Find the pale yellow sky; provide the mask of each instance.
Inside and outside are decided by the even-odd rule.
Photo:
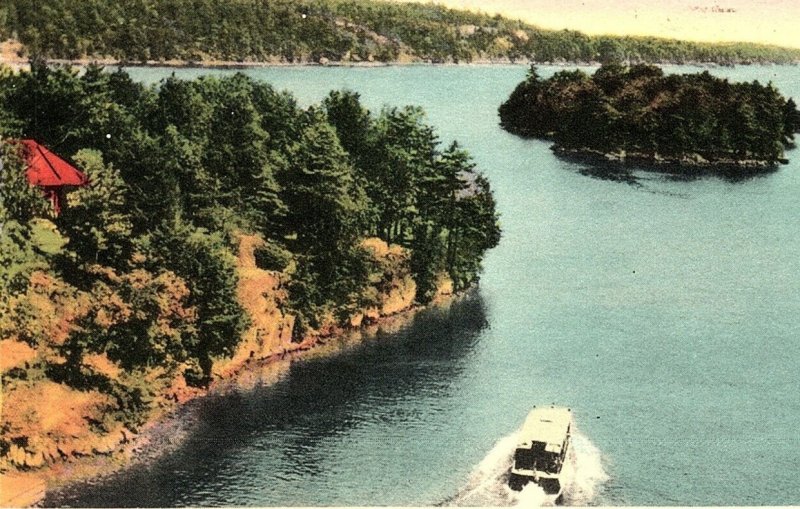
[[[552,0],[436,0],[435,3],[492,14],[499,13],[512,18],[519,18],[543,28],[558,29],[575,29],[591,34],[650,35],[679,39],[716,42],[747,41],[800,48],[800,0]],[[427,3],[429,0],[401,0]]]

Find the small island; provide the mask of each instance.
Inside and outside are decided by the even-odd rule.
[[[533,65],[525,81],[519,84],[499,110],[502,128],[516,135],[554,140],[553,150],[560,154],[594,157],[611,161],[630,162],[688,167],[764,168],[785,162],[784,149],[793,146],[794,133],[800,131],[800,114],[794,101],[783,97],[772,84],[736,83],[712,76],[709,72],[667,75],[658,67],[644,64],[625,66],[614,62],[602,66],[591,76],[580,70],[559,71],[548,79],[542,79]]]

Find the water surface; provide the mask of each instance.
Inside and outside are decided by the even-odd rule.
[[[200,424],[184,446],[160,460],[119,475],[97,485],[83,485],[49,500],[48,504],[159,506],[186,505],[430,505],[455,500],[477,481],[491,480],[508,455],[502,450],[532,405],[555,403],[571,407],[595,468],[590,496],[576,503],[615,505],[767,505],[800,503],[799,362],[800,356],[800,152],[789,152],[790,164],[771,172],[737,180],[706,175],[686,179],[638,169],[611,175],[599,168],[555,158],[546,142],[519,139],[498,129],[496,108],[525,75],[525,66],[449,67],[412,66],[379,68],[275,68],[246,70],[249,75],[292,91],[304,106],[319,101],[332,87],[356,90],[373,111],[385,105],[421,104],[446,143],[455,138],[469,149],[494,186],[502,219],[504,239],[487,257],[480,289],[450,307],[423,313],[403,331],[352,347],[334,357],[297,362],[280,383],[206,401],[199,416]],[[800,99],[800,68],[771,67],[712,68],[711,72],[738,80],[773,81],[783,93]],[[134,78],[152,83],[174,72],[181,77],[229,71],[131,69]],[[690,72],[696,68],[672,66],[671,72]]]

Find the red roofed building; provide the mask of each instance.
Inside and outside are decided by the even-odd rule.
[[[72,187],[79,187],[87,184],[88,180],[85,174],[34,140],[27,139],[21,141],[24,159],[27,166],[26,174],[29,184],[42,188],[47,198],[51,201],[56,216],[61,212],[66,192]]]

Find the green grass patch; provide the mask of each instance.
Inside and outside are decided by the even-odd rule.
[[[53,255],[59,253],[67,243],[68,239],[61,235],[54,224],[49,220],[42,218],[36,218],[31,221],[31,240],[34,245],[45,254]]]

